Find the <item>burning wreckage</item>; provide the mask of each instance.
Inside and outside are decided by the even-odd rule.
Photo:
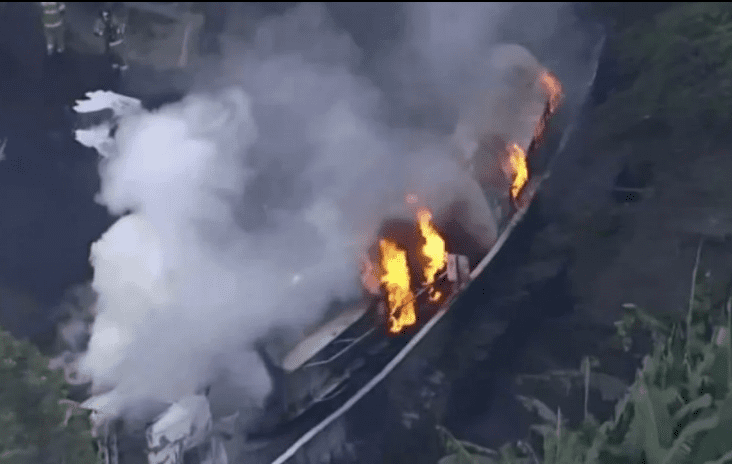
[[[275,462],[283,462],[303,444],[349,408],[391,371],[429,330],[435,325],[464,290],[488,265],[526,212],[547,173],[532,172],[532,162],[563,97],[561,84],[551,72],[543,70],[530,79],[531,91],[542,96],[526,127],[534,127],[522,140],[505,140],[506,135],[497,130],[473,147],[465,164],[491,207],[496,229],[488,240],[465,232],[449,212],[434,213],[422,205],[417,195],[407,195],[405,202],[413,208],[413,221],[389,220],[384,223],[374,244],[362,258],[362,283],[364,296],[360,301],[334,304],[328,312],[330,318],[311,330],[310,335],[289,346],[275,337],[261,341],[257,349],[272,379],[273,388],[266,410],[249,438],[265,438],[284,433],[303,416],[325,417]],[[228,463],[222,440],[234,434],[232,426],[237,417],[227,417],[214,422],[205,391],[173,403],[134,439],[124,436],[116,418],[106,417],[96,409],[97,397],[89,398],[81,407],[92,411],[92,419],[106,463],[133,462],[120,451],[124,439],[135,441],[146,451],[148,463]],[[82,144],[94,148],[104,157],[115,156],[113,135],[117,119],[141,110],[140,100],[105,91],[89,92],[74,108],[78,115],[76,138]],[[78,384],[85,381],[71,376],[67,380]]]

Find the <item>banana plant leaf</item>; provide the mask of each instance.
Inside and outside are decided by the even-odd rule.
[[[695,452],[693,456],[694,462],[703,463],[717,459],[732,449],[732,396],[728,396],[724,401],[720,402],[718,413],[719,422],[718,426],[706,433],[695,448]]]

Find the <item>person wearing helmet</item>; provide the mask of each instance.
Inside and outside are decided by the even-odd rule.
[[[94,35],[104,38],[105,48],[105,53],[109,58],[113,69],[121,71],[126,70],[128,66],[124,58],[124,40],[125,24],[115,17],[109,9],[106,8],[101,11],[94,28]]]
[[[65,26],[64,22],[65,2],[39,2],[42,9],[42,18],[44,29],[44,34],[46,39],[47,53],[50,56],[55,52],[59,54],[64,52],[65,46]]]

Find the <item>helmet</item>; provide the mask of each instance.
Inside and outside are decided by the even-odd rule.
[[[111,14],[110,10],[106,9],[102,9],[100,13],[100,17],[104,20],[108,20],[110,18]]]

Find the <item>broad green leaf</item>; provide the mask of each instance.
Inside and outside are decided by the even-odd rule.
[[[713,363],[707,368],[705,373],[708,374],[709,381],[715,386],[715,398],[722,398],[727,395],[728,389],[728,358],[727,347],[723,346],[721,347],[715,346],[714,349],[715,354]]]
[[[718,459],[713,461],[707,461],[703,464],[728,464],[732,463],[732,450],[730,450]]]
[[[616,401],[624,396],[628,389],[628,385],[620,379],[616,377],[602,373],[596,373],[594,372],[590,374],[590,384],[591,388],[596,389],[600,392],[603,401]]]
[[[633,415],[622,437],[622,441],[617,445],[607,444],[604,448],[604,450],[616,456],[628,458],[629,462],[638,462],[642,456],[645,438],[645,431],[648,426],[642,415],[638,413],[637,407],[632,399],[632,393],[629,393],[625,405],[626,411],[630,410],[630,412],[624,412],[624,414]],[[606,433],[610,432],[609,428],[605,428]]]
[[[556,427],[552,425],[546,424],[534,424],[530,426],[530,430],[534,431],[543,437],[546,437],[552,434],[556,434]]]
[[[456,453],[444,457],[439,460],[437,464],[500,464],[500,461],[492,457],[480,455],[471,456],[468,458],[460,454]]]
[[[688,415],[694,413],[700,409],[708,408],[713,404],[713,400],[711,394],[706,394],[686,404],[675,413],[672,418],[672,424],[676,426]]]
[[[457,440],[460,444],[465,450],[471,454],[476,455],[482,455],[494,457],[498,457],[500,455],[497,451],[478,445],[474,443],[463,440]]]
[[[557,424],[558,419],[556,414],[545,404],[541,401],[535,398],[532,398],[520,395],[516,395],[517,399],[521,402],[524,407],[531,412],[535,412],[545,421],[551,424]]]
[[[677,464],[681,462],[685,462],[692,453],[691,447],[695,438],[702,433],[714,429],[719,423],[719,416],[715,414],[710,417],[694,421],[685,427],[678,436],[674,442],[672,447],[666,454],[661,464]]]
[[[665,335],[669,334],[672,328],[672,324],[661,320],[642,308],[633,305],[624,307],[632,316],[632,320],[634,320],[644,328],[648,330],[657,332]]]
[[[521,456],[517,453],[515,448],[512,444],[508,443],[503,446],[499,449],[500,461],[503,464],[532,464],[532,459]]]
[[[719,425],[715,428],[704,435],[695,450],[694,459],[695,462],[704,462],[716,459],[732,448],[732,433],[729,432],[732,430],[732,396],[728,396],[720,405],[717,413],[719,420]]]
[[[652,461],[649,464],[659,463],[663,455],[663,449],[671,445],[673,433],[670,417],[667,406],[658,395],[659,391],[657,388],[647,385],[643,378],[640,377],[632,389],[634,403],[638,420],[642,422],[644,431],[643,445],[647,458]]]
[[[696,395],[705,383],[710,381],[711,377],[707,374],[715,362],[715,354],[711,346],[708,342],[702,351],[704,357],[693,367],[689,367],[688,377],[689,387],[692,394]]]
[[[607,436],[606,432],[610,424],[611,423],[607,422],[600,426],[599,429],[585,455],[585,464],[599,464],[600,460],[600,454],[601,450],[607,450]]]
[[[459,457],[461,463],[472,464],[473,457],[465,448],[462,443],[453,436],[446,428],[439,426],[435,427],[445,443],[445,448],[449,451],[453,451],[455,455]]]

